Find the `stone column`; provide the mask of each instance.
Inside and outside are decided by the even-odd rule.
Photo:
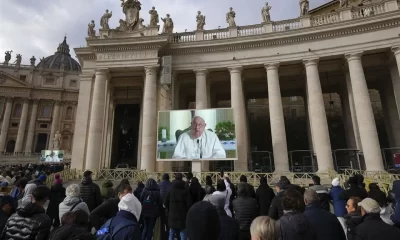
[[[160,111],[171,110],[172,108],[172,98],[171,93],[172,89],[171,85],[159,85],[158,88],[158,96],[157,100],[158,104],[158,110]],[[170,172],[172,169],[172,162],[168,161],[157,161],[157,171],[160,172]],[[174,136],[176,135],[172,133],[175,132],[172,130],[170,126],[169,127],[170,139],[172,139],[170,135]],[[174,122],[177,120],[176,119],[170,117],[170,121]]]
[[[15,153],[22,152],[23,140],[24,140],[26,125],[27,118],[29,107],[29,99],[24,99],[23,108],[22,106],[22,111],[20,119],[18,133],[17,137],[14,151]]]
[[[275,172],[289,172],[289,166],[287,146],[285,126],[280,87],[279,78],[278,67],[279,69],[279,63],[272,63],[270,64],[266,64],[265,67],[267,72],[268,90],[268,100],[269,104],[270,120],[272,141],[274,161],[275,168]]]
[[[332,155],[331,146],[327,121],[326,114],[324,106],[324,101],[320,81],[318,69],[318,59],[309,59],[303,61],[306,69],[307,81],[307,87],[308,103],[309,117],[311,129],[314,151],[317,157],[318,168],[318,172],[327,172],[331,169],[334,169]]]
[[[0,152],[4,152],[5,151],[7,136],[9,127],[11,112],[12,112],[13,98],[8,98],[6,104],[6,106],[4,114],[3,119],[0,136]]]
[[[28,131],[27,135],[25,148],[24,152],[27,153],[31,153],[33,145],[35,128],[36,124],[36,120],[38,107],[38,100],[34,99],[36,100],[33,100],[31,113],[29,122]]]
[[[234,110],[235,132],[236,138],[237,152],[237,156],[238,160],[235,163],[235,171],[248,171],[248,140],[247,142],[245,107],[242,80],[242,67],[231,67],[229,69],[231,77],[231,106]]]
[[[392,81],[393,89],[395,97],[397,108],[398,113],[400,116],[400,78],[399,74],[400,70],[400,47],[393,47],[392,50],[394,54],[396,61],[396,63],[393,63],[394,61],[390,64],[390,70]]]
[[[350,74],[347,70],[345,77],[346,77],[346,85],[348,100],[349,102],[350,114],[352,121],[354,136],[356,147],[359,151],[362,151],[362,146],[360,136],[359,129],[357,121],[357,115],[356,113],[354,100],[353,89],[351,82]]]
[[[59,129],[58,128],[59,119],[60,113],[60,102],[61,101],[57,100],[54,105],[53,113],[52,116],[52,120],[50,136],[48,145],[48,149],[53,149],[53,140],[54,136]]]
[[[360,133],[360,137],[366,166],[366,170],[373,171],[382,171],[384,168],[376,126],[368,89],[365,77],[361,60],[362,53],[345,54],[348,62],[352,88],[356,91],[353,92],[357,121]]]
[[[106,99],[106,82],[108,81],[109,75],[108,70],[104,69],[96,70],[94,86],[93,88],[92,103],[90,114],[87,145],[86,154],[86,161],[85,168],[89,170],[95,171],[99,169],[100,165],[101,153],[101,149],[104,124],[104,115]]]
[[[145,68],[146,76],[144,84],[143,107],[142,137],[141,152],[141,169],[151,173],[155,171],[156,154],[157,134],[157,74],[158,66],[150,66]]]

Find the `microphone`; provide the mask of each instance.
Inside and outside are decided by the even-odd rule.
[[[200,159],[202,159],[202,140],[200,140]]]
[[[202,157],[202,148],[200,139],[197,139],[198,149],[199,147],[200,153],[200,160]]]

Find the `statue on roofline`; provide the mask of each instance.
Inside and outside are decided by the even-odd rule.
[[[226,14],[226,22],[228,23],[228,27],[236,27],[235,19],[236,15],[236,13],[234,12],[232,7],[230,7],[230,11]]]
[[[12,51],[6,51],[5,54],[5,59],[4,64],[8,64],[11,59],[11,53],[14,51],[10,50]]]
[[[112,10],[110,13],[108,9],[106,11],[101,18],[100,23],[100,24],[102,28],[103,29],[108,30],[106,29],[110,29],[108,22],[109,20],[112,16]]]
[[[159,16],[157,10],[156,11],[154,5],[150,11],[149,10],[150,18],[150,27],[157,27],[157,26],[159,22]]]
[[[120,30],[125,31],[130,31],[137,30],[140,26],[141,25],[139,15],[141,8],[141,3],[137,0],[121,0],[121,7],[123,8],[123,12],[125,15],[125,20],[121,19],[120,22],[120,26],[116,29]]]
[[[269,22],[271,21],[270,12],[271,8],[272,9],[271,5],[270,7],[267,1],[265,5],[262,9],[262,17],[264,22]]]
[[[307,0],[300,0],[299,5],[300,3],[300,16],[303,16],[308,14],[309,8],[309,1]]]
[[[206,17],[200,13],[202,12],[200,11],[198,11],[198,15],[196,17],[197,27],[197,31],[203,31],[204,29]]]
[[[95,27],[95,23],[93,19],[88,25],[88,37],[95,37],[96,35],[96,30],[94,29]]]
[[[173,33],[174,24],[172,19],[168,13],[166,16],[166,18],[161,18],[161,19],[164,23],[163,29],[162,33],[169,33],[169,34]]]

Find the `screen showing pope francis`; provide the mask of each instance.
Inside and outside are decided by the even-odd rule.
[[[181,161],[204,160],[237,160],[236,143],[234,116],[234,111],[230,108],[218,108],[220,109],[186,110],[159,111],[158,116],[158,131],[157,154],[158,161]]]

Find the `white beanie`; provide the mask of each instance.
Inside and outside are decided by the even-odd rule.
[[[340,184],[339,178],[334,178],[332,181],[332,186],[339,186]]]
[[[123,210],[127,211],[131,213],[136,217],[137,221],[139,221],[140,216],[142,209],[141,203],[139,201],[133,194],[129,193],[130,194],[126,194],[120,201],[118,205],[119,209],[119,210]]]

